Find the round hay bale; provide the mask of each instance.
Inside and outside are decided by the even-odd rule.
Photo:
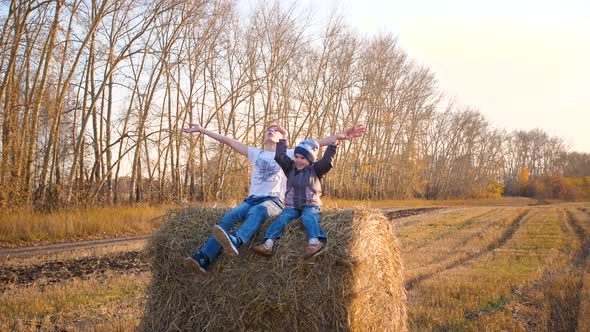
[[[291,331],[406,331],[406,296],[403,284],[403,269],[398,241],[394,234],[392,225],[380,212],[364,210],[346,210],[322,212],[321,223],[329,238],[326,250],[317,257],[305,261],[301,257],[307,245],[305,232],[300,222],[294,221],[287,228],[282,239],[277,242],[273,258],[259,257],[250,250],[250,245],[242,246],[240,257],[228,257],[222,254],[210,268],[207,275],[195,275],[183,267],[181,257],[190,255],[210,236],[212,228],[226,210],[206,208],[181,209],[170,213],[159,231],[148,244],[148,255],[151,259],[152,280],[147,292],[147,302],[142,321],[142,329],[148,331],[254,330]],[[252,243],[260,242],[269,223],[265,223]]]

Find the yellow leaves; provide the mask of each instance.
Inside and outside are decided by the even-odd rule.
[[[519,176],[519,183],[521,186],[525,186],[528,184],[530,176],[530,171],[527,167],[523,167],[525,168],[522,168]]]
[[[501,197],[504,191],[505,186],[504,184],[497,181],[493,181],[488,184],[486,188],[487,190],[488,197]]]

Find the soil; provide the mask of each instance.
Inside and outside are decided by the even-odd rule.
[[[441,207],[426,207],[428,208],[423,208],[403,209],[391,211],[385,213],[387,217],[391,220],[396,219],[412,216],[427,213],[436,210],[441,209]]]
[[[100,278],[115,273],[138,274],[149,270],[147,259],[142,251],[130,251],[128,252],[113,254],[104,256],[57,261],[51,261],[34,265],[13,267],[9,266],[5,267],[0,267],[0,292],[15,286],[29,286],[42,287],[74,278],[88,279],[95,278]]]

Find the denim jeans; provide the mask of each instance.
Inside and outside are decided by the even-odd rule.
[[[302,209],[289,208],[285,208],[276,221],[271,224],[265,234],[265,239],[273,239],[280,238],[282,235],[284,227],[291,221],[300,217],[307,234],[308,239],[313,238],[321,238],[326,239],[327,237],[325,233],[321,228],[319,224],[320,211],[320,207],[314,206],[309,206]]]
[[[283,208],[283,203],[276,197],[269,196],[267,197],[248,197],[243,203],[224,214],[218,225],[225,230],[228,231],[240,221],[245,221],[236,233],[242,243],[247,243],[256,232],[264,220],[274,217],[280,214]],[[199,253],[208,257],[211,264],[221,252],[221,245],[211,235],[202,248],[196,251],[194,257]]]

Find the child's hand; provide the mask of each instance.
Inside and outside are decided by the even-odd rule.
[[[343,132],[336,135],[338,139],[350,139],[359,137],[363,135],[366,129],[364,125],[360,124],[361,125],[355,125],[344,130]]]
[[[283,139],[287,140],[288,133],[286,129],[280,124],[277,124],[277,131],[282,134],[283,138]]]
[[[197,123],[191,123],[190,125],[189,123],[189,128],[184,128],[183,127],[182,132],[187,133],[200,133],[203,128]]]

